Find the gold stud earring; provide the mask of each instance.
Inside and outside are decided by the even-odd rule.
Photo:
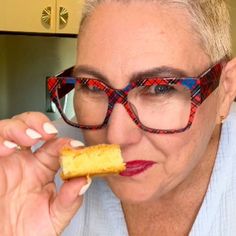
[[[220,116],[220,122],[222,125],[225,121],[225,116]]]

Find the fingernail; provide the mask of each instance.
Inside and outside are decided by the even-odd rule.
[[[42,137],[41,134],[40,134],[34,130],[30,128],[29,127],[26,131],[27,136],[28,136],[33,139],[38,139]]]
[[[84,195],[86,191],[87,191],[90,186],[92,182],[91,178],[89,177],[87,177],[87,184],[82,187],[79,193],[79,196]]]
[[[48,134],[57,134],[58,132],[56,128],[50,123],[46,122],[48,123],[44,123],[43,127],[44,131]]]
[[[17,147],[18,145],[16,143],[9,141],[8,142],[7,140],[3,142],[3,145],[7,148],[12,149]]]
[[[81,147],[85,146],[84,143],[80,142],[82,141],[75,140],[71,140],[70,143],[70,145],[74,148]]]

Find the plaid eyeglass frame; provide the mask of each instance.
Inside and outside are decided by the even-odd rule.
[[[103,128],[108,122],[109,118],[116,103],[119,103],[123,105],[131,118],[139,128],[150,133],[163,134],[170,134],[183,132],[191,127],[197,109],[208,96],[218,87],[222,70],[226,63],[226,59],[222,59],[199,76],[198,77],[176,78],[167,78],[153,77],[131,82],[123,89],[115,89],[103,82],[96,79],[82,78],[75,78],[71,76],[73,70],[73,66],[56,76],[53,76],[48,79],[48,88],[51,99],[55,104],[65,122],[72,126],[83,129],[95,130]],[[129,91],[136,87],[145,86],[152,86],[155,85],[182,85],[191,91],[191,105],[189,118],[186,126],[180,129],[171,129],[167,130],[150,128],[143,125],[133,110],[132,107],[127,98]],[[108,109],[103,123],[99,125],[81,125],[73,122],[66,117],[61,106],[59,99],[63,97],[74,88],[75,83],[77,83],[95,87],[105,92],[108,97]],[[60,87],[60,90],[56,89]]]

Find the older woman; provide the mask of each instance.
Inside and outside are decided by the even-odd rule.
[[[63,113],[65,120],[71,125],[82,129],[86,146],[102,143],[115,143],[121,145],[124,161],[130,164],[122,175],[111,176],[95,179],[87,192],[89,185],[84,177],[65,182],[57,193],[54,178],[59,167],[58,154],[62,145],[81,146],[80,142],[66,138],[56,138],[57,130],[43,114],[28,112],[0,122],[0,235],[30,235],[51,236],[60,234],[64,231],[63,235],[107,236],[140,235],[182,236],[187,235],[223,235],[231,236],[236,235],[236,176],[234,170],[236,166],[236,150],[235,146],[236,124],[236,113],[228,114],[236,94],[236,60],[231,60],[229,17],[225,2],[221,0],[208,0],[200,1],[184,0],[130,1],[106,1],[88,0],[79,32],[77,61],[74,70],[74,78],[63,78],[63,82],[56,86],[57,93],[52,94],[60,104],[67,91],[62,89],[67,84],[74,92],[74,107],[72,111],[76,118],[71,120]],[[46,143],[33,154],[28,147],[35,145],[40,139]],[[86,192],[83,203],[82,195]]]

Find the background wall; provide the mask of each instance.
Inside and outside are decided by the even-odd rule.
[[[5,39],[2,37],[0,37],[0,120],[2,116],[3,117],[6,117],[8,112],[7,111],[7,99],[8,95],[7,92],[7,88],[6,63],[6,56]]]
[[[6,35],[0,35],[0,114],[0,118],[7,118],[19,113],[26,111],[38,111],[45,112],[46,110],[45,106],[46,102],[46,85],[45,81],[47,76],[57,73],[66,68],[75,64],[76,43],[76,39],[70,38],[54,38],[50,37],[28,36]],[[53,119],[57,116],[51,113],[46,114]]]

